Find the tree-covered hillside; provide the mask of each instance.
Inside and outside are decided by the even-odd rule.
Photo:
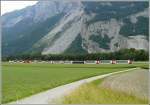
[[[124,25],[121,27],[120,34],[126,36],[124,37],[132,36],[141,35],[145,35],[148,41],[149,39],[149,18],[143,17],[138,17],[138,19],[136,23],[132,23],[129,19],[124,19]]]
[[[32,49],[33,44],[34,44],[43,37],[51,30],[55,27],[55,25],[63,16],[63,14],[59,14],[49,18],[43,22],[35,23],[32,24],[33,19],[27,19],[22,21],[18,23],[13,27],[9,28],[3,28],[2,35],[3,33],[2,40],[2,54],[6,55],[19,53],[26,52],[31,49]]]

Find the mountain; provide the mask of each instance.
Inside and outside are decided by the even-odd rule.
[[[118,50],[122,48],[128,48],[143,49],[148,51],[149,43],[149,19],[148,10],[149,6],[147,1],[139,2],[121,2],[83,1],[77,1],[73,0],[67,1],[52,0],[50,1],[40,1],[36,4],[32,6],[27,7],[23,9],[4,14],[2,17],[2,56],[24,53],[31,53],[40,52],[43,54],[50,54],[71,53],[75,54],[88,53],[107,52],[114,51]]]

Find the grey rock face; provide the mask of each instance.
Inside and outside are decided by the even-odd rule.
[[[7,13],[2,16],[3,27],[11,27],[15,25],[17,23],[26,18],[32,18],[33,20],[33,22],[38,22],[46,20],[48,18],[60,13],[67,13],[72,11],[78,8],[81,4],[79,2],[69,1],[62,1],[56,0],[53,0],[49,1],[40,1],[36,4],[34,6],[30,6],[19,11],[15,11],[9,14],[9,12],[7,15]],[[18,12],[20,12],[19,14],[13,17],[13,16],[11,18],[11,15],[14,15]]]
[[[25,8],[21,10],[5,14],[2,17],[2,28],[9,31],[9,28],[14,28],[18,24],[25,20],[30,20],[29,22],[31,25],[36,23],[40,23],[39,25],[44,22],[48,19],[55,16],[59,14],[63,14],[63,16],[53,25],[51,29],[44,28],[48,30],[45,33],[40,31],[42,37],[32,44],[29,49],[41,49],[41,54],[59,54],[64,52],[68,49],[79,34],[81,35],[82,41],[81,47],[89,53],[106,52],[114,51],[118,50],[122,48],[128,48],[143,49],[148,51],[149,42],[146,35],[143,31],[148,30],[148,27],[142,28],[138,23],[138,30],[143,29],[142,31],[134,33],[135,29],[131,29],[140,21],[142,21],[138,19],[142,17],[142,18],[145,23],[145,18],[147,19],[149,18],[148,13],[148,9],[144,4],[136,3],[132,3],[128,6],[126,2],[124,3],[102,2],[87,2],[89,1],[83,2],[84,1],[66,0],[62,1],[58,0],[53,0],[49,1],[39,1],[36,5]],[[124,29],[124,25],[128,25],[129,29],[128,30],[130,34],[126,36],[126,29],[122,30]],[[136,5],[139,5],[139,10],[135,12],[134,9]],[[23,32],[17,36],[19,37],[21,35],[20,39],[25,37]],[[124,34],[119,32],[123,30],[124,31]],[[33,39],[37,36],[33,35]],[[30,34],[32,37],[32,30]],[[33,25],[34,28],[38,27]],[[130,8],[130,11],[126,10]],[[5,44],[3,45],[7,44],[7,39]],[[30,31],[29,29],[25,31]],[[33,41],[31,38],[29,40]],[[19,45],[18,45],[20,47],[24,47]],[[143,22],[139,23],[142,24]],[[121,13],[124,12],[124,14]]]

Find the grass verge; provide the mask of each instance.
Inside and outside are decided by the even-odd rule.
[[[129,93],[117,90],[112,89],[108,87],[107,88],[101,85],[105,80],[105,78],[97,80],[96,80],[92,82],[88,83],[86,83],[82,85],[78,88],[76,89],[68,95],[63,97],[62,102],[62,103],[67,104],[146,104],[148,103],[148,99],[146,98],[142,98],[138,97],[133,94],[129,94]]]
[[[131,95],[129,95],[125,93],[121,92],[108,89],[102,87],[98,87],[93,83],[87,83],[89,84],[85,84],[80,87],[76,90],[74,91],[69,95],[64,97],[63,103],[66,104],[140,104],[138,103],[144,104],[148,103],[148,100],[146,99],[141,99]]]

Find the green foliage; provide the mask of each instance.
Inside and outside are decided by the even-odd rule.
[[[83,54],[75,53],[77,54],[72,53],[68,54],[55,54],[43,55],[42,56],[40,52],[30,53],[25,53],[13,56],[2,57],[3,62],[4,61],[13,60],[35,60],[33,59],[38,60],[108,60],[112,59],[123,60],[127,60],[129,59],[137,61],[148,61],[149,59],[149,53],[147,51],[143,50],[137,50],[132,48],[130,49],[121,49],[118,51],[106,53],[97,53],[85,54],[81,53]]]
[[[66,54],[75,54],[73,53],[80,54],[85,54],[88,52],[82,48],[82,38],[80,34],[76,37],[76,38],[71,44],[69,48],[63,53]]]
[[[117,47],[118,47],[118,43],[115,43],[114,46]]]
[[[144,35],[148,38],[146,39],[149,39],[149,18],[143,17],[138,17],[138,20],[136,24],[135,25],[135,30],[136,34]]]
[[[145,35],[148,41],[149,37],[149,18],[143,17],[139,17],[137,18],[138,20],[135,24],[131,23],[132,22],[128,19],[124,19],[124,24],[121,28],[119,33],[122,35],[127,36],[125,37],[132,36],[141,35]]]
[[[92,39],[93,41],[98,43],[100,48],[109,49],[109,47],[110,49],[109,44],[111,40],[111,38],[110,38],[106,35],[105,34],[103,38],[101,35],[91,35],[90,37],[91,41]]]
[[[13,27],[9,29],[5,29],[4,27],[3,32],[2,41],[3,39],[2,46],[2,55],[9,55],[18,54],[26,51],[31,50],[32,47],[34,43],[35,43],[44,36],[51,30],[52,30],[55,25],[61,18],[64,14],[58,14],[54,16],[49,18],[43,22],[36,23],[32,24],[29,24],[33,21],[30,19],[24,20],[18,23]]]
[[[123,18],[132,14],[134,14],[138,12],[142,11],[146,8],[148,8],[148,2],[102,2],[88,1],[90,2],[83,1],[83,3],[85,7],[84,9],[87,14],[90,14],[95,13],[96,15],[93,19],[87,22],[88,24],[98,21],[106,21],[112,19],[112,18],[119,19]],[[111,3],[111,5],[108,5],[105,3]],[[106,4],[107,5],[104,5],[102,4]]]

